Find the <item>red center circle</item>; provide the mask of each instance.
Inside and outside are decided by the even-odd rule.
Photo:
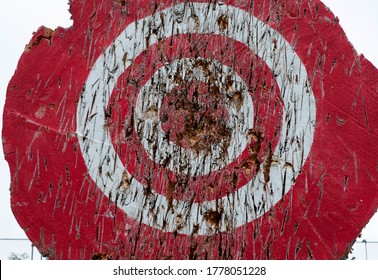
[[[211,145],[218,145],[222,143],[226,150],[231,137],[231,130],[228,124],[229,117],[224,98],[217,86],[210,86],[204,82],[193,81],[189,84],[184,82],[180,86],[176,87],[164,97],[163,103],[160,112],[160,119],[163,130],[168,137],[167,141],[171,141],[177,145],[192,150],[197,153],[201,151],[207,153],[211,153]]]
[[[119,79],[108,104],[107,113],[107,125],[111,126],[111,137],[113,145],[128,172],[144,186],[146,195],[153,190],[167,197],[168,201],[179,200],[199,202],[219,198],[235,191],[251,180],[261,168],[267,168],[264,172],[267,183],[269,179],[269,168],[274,149],[279,140],[282,122],[283,106],[278,87],[268,66],[246,46],[234,40],[217,35],[186,34],[172,37],[152,45],[133,60],[131,65]],[[192,176],[172,172],[167,168],[168,162],[158,164],[152,161],[144,149],[136,132],[134,115],[137,97],[141,89],[157,70],[176,59],[185,58],[215,60],[232,69],[246,84],[253,103],[254,119],[253,128],[248,135],[248,144],[237,159],[221,169],[202,176]],[[222,100],[208,85],[198,81],[188,86],[183,80],[179,87],[175,88],[165,96],[159,114],[163,129],[170,140],[183,147],[206,152],[208,145],[229,137],[227,108],[223,105]],[[243,104],[243,94],[235,93],[232,97],[234,103]],[[125,56],[124,61],[131,59]]]

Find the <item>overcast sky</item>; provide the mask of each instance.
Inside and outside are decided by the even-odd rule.
[[[0,113],[2,117],[7,85],[16,68],[17,62],[23,51],[25,44],[29,42],[32,34],[39,26],[44,25],[53,29],[59,26],[68,27],[72,24],[68,10],[68,0],[24,0],[10,1],[0,0]],[[358,53],[362,53],[378,68],[378,0],[322,0],[339,18],[342,26]],[[27,238],[16,222],[10,210],[9,197],[9,170],[3,156],[2,146],[0,144],[0,238]],[[30,256],[30,243],[22,241],[0,241],[0,259],[7,259],[10,252],[22,253],[27,252]],[[360,240],[378,241],[378,215],[375,216],[363,232]],[[355,252],[351,257],[365,259],[365,248],[363,243],[355,245]],[[368,248],[369,259],[378,259],[378,244],[370,244]],[[3,125],[0,120],[0,128]]]

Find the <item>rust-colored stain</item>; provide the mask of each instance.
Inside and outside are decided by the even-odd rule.
[[[43,26],[33,35],[8,86],[2,137],[5,157],[9,164],[11,175],[11,208],[18,222],[43,255],[53,259],[336,259],[346,258],[355,239],[378,208],[378,136],[378,94],[377,69],[362,56],[358,56],[346,38],[335,16],[318,0],[297,1],[293,0],[201,1],[138,1],[72,0],[70,10],[74,21],[72,27],[52,30]]]

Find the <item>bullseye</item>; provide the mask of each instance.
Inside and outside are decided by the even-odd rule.
[[[253,107],[252,100],[247,91],[247,87],[239,76],[238,76],[229,68],[216,61],[208,61],[201,59],[186,59],[182,60],[176,60],[172,64],[158,70],[151,78],[142,89],[138,97],[135,115],[136,122],[135,129],[141,137],[141,141],[144,147],[148,152],[151,159],[158,163],[166,161],[168,157],[170,158],[167,168],[176,173],[184,173],[193,176],[204,175],[216,170],[218,170],[236,159],[246,147],[247,143],[247,137],[249,130],[253,128]],[[213,77],[215,86],[221,90],[220,94],[226,101],[229,119],[227,129],[230,129],[230,141],[226,144],[221,142],[214,144],[209,147],[210,153],[200,150],[196,152],[191,149],[182,148],[167,140],[167,136],[163,130],[158,115],[166,93],[172,91],[175,84],[176,73],[179,73],[181,80],[185,80],[190,83],[195,79],[207,84],[211,84],[210,78]],[[242,93],[242,104],[235,104],[232,100],[233,95]],[[232,84],[230,88],[226,88],[226,77],[232,77]],[[207,65],[207,71],[210,71],[211,75],[202,69],[203,65]],[[155,149],[155,143],[159,143],[158,149]],[[224,155],[228,155],[225,160]]]

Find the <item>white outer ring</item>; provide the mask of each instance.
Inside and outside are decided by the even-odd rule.
[[[316,112],[315,98],[309,83],[305,67],[291,46],[278,31],[273,29],[244,10],[229,5],[208,3],[181,3],[131,23],[114,41],[96,61],[87,79],[86,86],[77,109],[77,133],[82,154],[90,176],[103,193],[130,217],[146,225],[168,232],[176,231],[182,234],[191,234],[195,228],[199,235],[212,234],[217,231],[231,231],[261,216],[268,211],[291,189],[309,154],[313,140]],[[279,86],[284,104],[284,114],[280,141],[273,153],[275,159],[270,168],[270,182],[264,182],[263,167],[254,178],[235,192],[219,199],[197,203],[173,200],[170,208],[166,197],[153,191],[147,198],[144,193],[144,186],[129,174],[123,165],[112,144],[110,134],[105,125],[105,111],[112,92],[118,79],[131,64],[131,60],[123,61],[124,54],[134,59],[149,45],[155,44],[159,40],[186,33],[214,34],[225,36],[246,45],[268,65]],[[218,227],[208,224],[203,216],[208,210],[221,211],[221,216]],[[221,16],[228,16],[228,26],[225,31],[217,25],[217,19]],[[129,188],[122,191],[119,187],[125,177],[130,182]],[[151,35],[150,28],[160,27],[158,33]],[[149,38],[148,45],[145,38]]]

